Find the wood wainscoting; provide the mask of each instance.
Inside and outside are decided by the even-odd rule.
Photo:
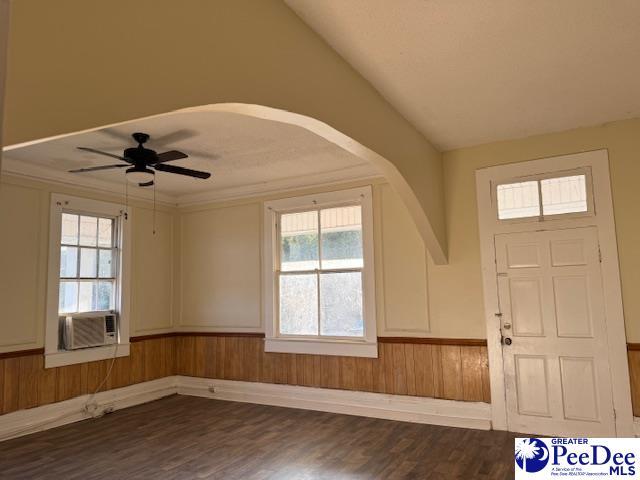
[[[364,358],[290,354],[264,353],[262,334],[174,333],[131,338],[130,357],[118,357],[103,390],[122,387],[175,374],[200,377],[365,391],[458,400],[490,402],[487,350],[483,341],[471,340],[396,338],[379,338],[379,358]],[[48,369],[44,369],[43,349],[0,353],[0,414],[65,400],[94,391],[106,375],[111,359]],[[640,417],[640,344],[627,344],[634,416]]]
[[[630,343],[627,345],[628,353],[629,370],[631,393],[632,399],[633,415],[636,417],[640,417],[640,343]]]
[[[131,356],[116,358],[111,374],[101,390],[108,390],[177,374],[198,377],[306,386],[482,402],[490,402],[489,375],[486,343],[482,340],[467,340],[379,337],[379,358],[365,358],[277,353],[264,353],[264,334],[179,332],[131,338]],[[42,349],[0,354],[0,414],[53,403],[94,392],[107,373],[111,359],[46,369]]]
[[[65,400],[89,393],[93,393],[106,376],[112,359],[53,368],[45,369],[43,350],[34,351],[12,352],[8,354],[0,354],[0,415],[23,409],[35,407]],[[122,387],[146,381],[173,375],[175,368],[175,338],[167,337],[140,341],[131,344],[130,356],[116,358],[111,374],[102,389],[103,390]]]
[[[429,339],[379,338],[379,358],[349,357],[305,354],[265,353],[263,335],[206,335],[194,333],[181,333],[176,339],[176,374],[181,375],[210,378],[328,388],[469,401],[490,402],[489,375],[486,342],[480,341]]]

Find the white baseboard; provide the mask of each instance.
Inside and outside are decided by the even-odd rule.
[[[489,404],[397,395],[284,385],[178,376],[178,394],[198,396],[216,399],[304,409],[401,421],[487,430],[491,429],[491,408]]]
[[[176,382],[177,377],[173,376],[98,393],[92,400],[90,395],[85,395],[68,400],[25,410],[21,410],[0,416],[0,441],[75,422],[99,416],[110,410],[113,411],[152,401],[176,393],[177,389]],[[90,411],[85,410],[88,401],[92,401]]]
[[[93,399],[86,395],[52,404],[14,412],[0,416],[0,441],[99,416],[109,411],[113,411],[156,400],[175,393],[216,399],[328,412],[420,423],[487,430],[491,429],[491,409],[489,404],[397,395],[284,385],[178,376],[172,376],[98,393]],[[91,399],[91,407],[88,412],[85,407]]]

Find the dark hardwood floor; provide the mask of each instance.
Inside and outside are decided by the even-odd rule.
[[[513,479],[513,434],[433,426],[301,410],[220,401],[184,396],[173,396],[158,401],[119,411],[99,419],[84,421],[0,443],[0,479],[128,479],[281,479],[300,480],[323,479]]]

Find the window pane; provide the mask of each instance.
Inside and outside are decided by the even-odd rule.
[[[294,335],[318,335],[317,288],[317,276],[314,274],[306,274],[302,275],[280,275],[280,333]]]
[[[100,249],[99,254],[98,276],[102,278],[106,278],[114,276],[112,266],[112,250],[108,250]]]
[[[95,282],[89,281],[84,282],[80,282],[79,287],[79,299],[78,312],[87,312],[94,311],[96,302],[95,299],[95,294],[96,286]]]
[[[60,256],[60,277],[77,277],[77,247],[72,247],[62,246]]]
[[[97,217],[80,216],[80,245],[87,246],[97,246]]]
[[[90,248],[81,248],[80,263],[80,277],[89,277],[94,278],[96,277],[97,259],[97,250]]]
[[[562,214],[588,211],[586,185],[586,175],[569,176],[542,180],[541,185],[543,209],[543,214],[547,215]]]
[[[342,207],[321,210],[321,228],[322,256],[321,261],[323,269],[352,268],[363,268],[362,230],[361,206]]]
[[[59,313],[71,313],[77,311],[78,291],[78,282],[71,282],[63,281],[60,282],[59,301]]]
[[[364,327],[362,307],[362,274],[358,272],[347,272],[343,273],[320,274],[320,304],[321,312],[320,317],[321,335],[336,336],[364,336]]]
[[[113,307],[113,295],[114,293],[113,282],[100,281],[98,284],[97,295],[97,299],[96,310],[111,310]]]
[[[312,270],[319,268],[318,255],[318,215],[317,211],[304,212],[288,214],[283,214],[280,219],[281,243],[281,271],[289,271]]]
[[[98,245],[102,247],[111,247],[114,245],[112,243],[113,219],[101,218],[98,221]]]
[[[61,243],[65,244],[76,245],[78,244],[78,222],[79,220],[77,215],[62,213],[61,234]]]
[[[540,211],[538,185],[537,181],[524,182],[498,185],[497,190],[498,219],[507,219],[533,217],[540,215]]]

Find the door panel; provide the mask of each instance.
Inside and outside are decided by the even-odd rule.
[[[513,330],[516,335],[521,336],[541,336],[544,332],[543,324],[541,290],[541,279],[535,277],[509,278],[509,293]]]
[[[507,262],[509,268],[525,268],[540,267],[540,257],[539,246],[535,244],[527,244],[519,245],[507,245]]]
[[[586,358],[560,357],[560,363],[564,411],[564,418],[568,420],[579,420],[598,421],[598,406],[596,385],[593,358]]]
[[[609,366],[597,232],[596,227],[495,235],[497,277],[503,336],[511,338],[511,345],[503,345],[508,426],[510,431],[554,435],[615,436],[615,427]]]
[[[588,287],[588,278],[585,276],[554,276],[553,283],[556,315],[557,331],[559,337],[593,337],[591,325],[591,316]]]
[[[586,261],[584,239],[572,239],[568,240],[559,240],[551,241],[551,258],[552,266],[556,267],[569,266],[586,265]]]
[[[520,414],[544,416],[550,416],[548,380],[546,362],[545,356],[521,355],[516,355],[514,359],[515,361],[517,385],[518,411]]]

